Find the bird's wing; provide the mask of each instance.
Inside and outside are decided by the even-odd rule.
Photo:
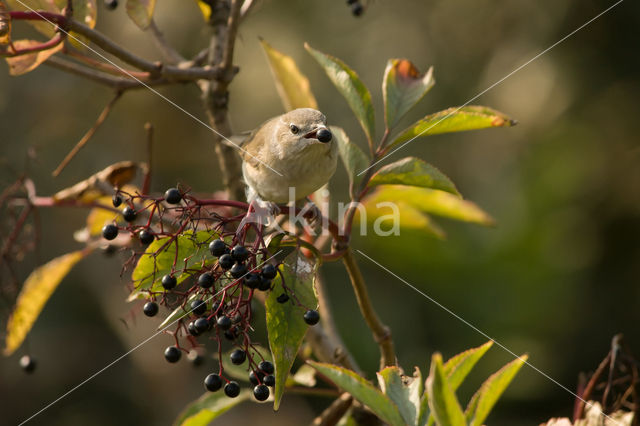
[[[240,145],[241,149],[240,154],[243,160],[255,168],[261,163],[258,159],[260,156],[260,151],[263,147],[267,136],[271,128],[270,123],[273,119],[267,121],[248,134]]]

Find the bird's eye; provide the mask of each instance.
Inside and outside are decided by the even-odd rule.
[[[296,125],[292,124],[291,123],[290,128],[291,132],[294,134],[298,134],[299,130],[299,129]]]

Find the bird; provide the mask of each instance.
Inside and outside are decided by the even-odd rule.
[[[327,125],[327,120],[324,114],[313,108],[298,108],[268,120],[252,132],[240,145],[243,178],[247,186],[247,202],[266,208],[273,216],[279,212],[278,204],[305,201],[310,204],[309,196],[328,182],[335,172],[337,166],[338,148],[336,141]]]

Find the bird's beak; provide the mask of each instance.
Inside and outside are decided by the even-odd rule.
[[[321,126],[304,135],[304,138],[309,139],[315,139],[322,143],[326,143],[331,141],[332,137],[332,133],[324,126]]]

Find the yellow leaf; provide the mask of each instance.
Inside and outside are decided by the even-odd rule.
[[[144,169],[147,165],[140,163],[136,163],[129,161],[123,161],[114,164],[108,167],[71,187],[64,189],[53,195],[54,200],[58,202],[66,200],[79,200],[85,202],[90,202],[95,200],[104,195],[113,193],[113,188],[117,187],[121,188],[128,183],[135,177],[138,167]]]
[[[28,276],[18,297],[16,304],[7,324],[7,333],[4,354],[8,357],[19,347],[30,330],[48,300],[61,281],[68,273],[72,267],[88,253],[83,250],[66,254],[52,260],[36,269]]]
[[[260,42],[266,54],[276,85],[278,93],[283,103],[285,110],[289,111],[298,108],[312,108],[317,109],[317,102],[311,90],[308,78],[302,74],[292,58],[273,48],[265,41],[261,39]]]
[[[49,49],[23,55],[12,57],[7,57],[6,60],[9,66],[9,72],[11,76],[16,76],[24,74],[36,68],[51,56],[59,51],[63,48],[63,43],[60,43]],[[20,50],[41,44],[41,42],[30,40],[18,40],[13,43],[16,49]]]
[[[10,43],[11,39],[11,17],[3,2],[0,0],[0,45],[6,45]]]
[[[112,223],[118,217],[118,213],[108,210],[100,208],[92,208],[89,213],[86,220],[87,228],[90,236],[100,235],[102,231],[102,227],[108,223]],[[111,197],[102,197],[95,202],[107,206],[111,204]]]
[[[211,6],[204,1],[200,0],[198,0],[197,3],[202,14],[206,22],[208,22],[210,18],[211,14]]]
[[[54,0],[5,0],[10,10],[17,11],[29,11],[33,10],[40,11],[44,11],[54,13],[61,13],[62,9],[58,6]],[[25,21],[34,27],[41,33],[50,38],[55,35],[56,26],[46,21]]]

